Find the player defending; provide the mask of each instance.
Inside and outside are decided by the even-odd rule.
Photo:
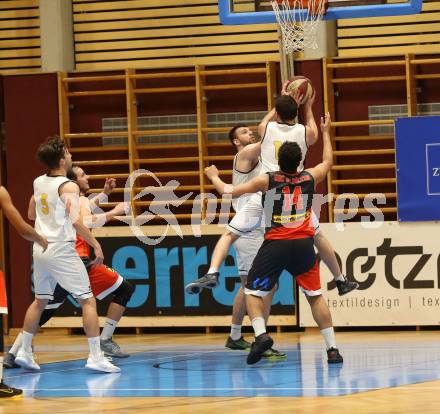
[[[314,144],[318,138],[318,132],[312,110],[315,94],[305,103],[306,125],[295,123],[298,107],[297,103],[303,98],[297,92],[293,100],[286,91],[287,81],[283,86],[282,95],[276,99],[275,107],[264,117],[258,128],[262,141],[256,144],[260,149],[262,165],[262,172],[274,171],[278,170],[277,153],[282,143],[288,141],[298,143],[302,152],[302,159],[298,167],[301,172],[304,167],[304,160],[309,146]],[[212,256],[210,267],[207,274],[201,278],[187,285],[186,290],[190,293],[198,293],[203,287],[212,288],[218,286],[218,270],[228,253],[230,246],[241,236],[263,225],[263,208],[261,202],[261,194],[254,194],[243,208],[234,217],[217,243]],[[314,242],[320,256],[331,272],[335,280],[339,295],[344,295],[357,288],[359,283],[348,281],[343,275],[332,246],[320,231],[318,218],[312,212],[312,219],[315,229]]]
[[[102,300],[109,295],[113,295],[113,299],[109,306],[106,321],[100,337],[101,350],[104,351],[105,356],[119,358],[126,358],[130,355],[123,352],[118,345],[112,338],[115,329],[125,310],[127,304],[131,297],[134,290],[133,286],[112,269],[102,264],[91,265],[90,252],[90,247],[78,233],[76,239],[76,250],[87,269],[93,294],[98,300]],[[96,223],[102,224],[126,213],[125,208],[125,203],[120,203],[108,212],[100,214],[92,214],[92,207],[95,201],[109,195],[115,186],[115,181],[112,177],[106,180],[103,191],[90,200],[84,195],[89,190],[88,177],[81,167],[74,166],[67,173],[67,177],[78,184],[81,193],[80,200],[82,216]],[[50,300],[42,314],[39,323],[40,328],[51,319],[67,298],[68,292],[58,284],[54,291],[54,299]],[[9,352],[5,354],[3,364],[5,368],[10,369],[19,367],[14,361],[22,342],[22,332],[17,337]],[[31,210],[29,219],[35,220]]]
[[[324,145],[323,152],[323,161],[315,167],[297,173],[303,158],[300,146],[294,142],[284,142],[279,149],[279,170],[256,177],[246,183],[236,186],[225,184],[219,177],[217,168],[213,165],[204,170],[220,194],[230,194],[234,197],[256,192],[263,192],[263,206],[270,219],[266,225],[265,239],[255,259],[249,274],[245,290],[247,311],[251,319],[256,339],[247,358],[247,364],[253,364],[259,361],[266,350],[272,348],[273,340],[266,332],[263,300],[276,284],[282,271],[286,270],[296,277],[297,283],[307,292],[315,292],[306,298],[326,304],[320,291],[320,283],[319,270],[313,244],[314,228],[311,222],[313,197],[316,185],[324,180],[332,165],[333,157],[329,131],[329,115],[322,124]],[[335,347],[327,348],[328,362],[342,362],[342,358]],[[328,325],[332,326],[330,313],[327,308]]]
[[[237,265],[241,281],[241,285],[235,297],[233,305],[231,330],[225,346],[230,349],[235,350],[242,350],[249,349],[251,344],[242,337],[241,330],[242,324],[246,311],[244,288],[248,274],[254,258],[264,239],[264,234],[263,229],[259,227],[247,234],[239,238],[234,244],[237,260]],[[237,152],[233,162],[233,184],[237,185],[248,181],[261,173],[260,151],[259,144],[255,144],[255,137],[252,131],[245,125],[237,125],[229,131],[229,139]],[[273,349],[268,349],[263,356],[271,360],[278,359],[284,359],[287,354]],[[235,211],[240,211],[247,203],[249,196],[244,195],[233,200],[232,204]],[[275,289],[263,299],[265,308],[266,324],[270,314],[271,303]]]
[[[22,335],[22,345],[18,351],[15,362],[24,368],[32,370],[41,370],[35,361],[32,351],[32,340],[38,329],[41,315],[50,300],[54,298],[54,291],[57,284],[69,292],[78,302],[82,308],[83,326],[89,342],[90,353],[85,368],[103,372],[120,372],[119,368],[106,359],[100,347],[99,322],[96,310],[96,302],[93,296],[85,266],[75,251],[76,231],[95,250],[95,264],[102,264],[103,255],[100,245],[83,222],[79,205],[80,191],[78,185],[67,178],[66,173],[72,166],[71,156],[64,143],[58,136],[49,137],[39,148],[37,154],[39,160],[48,168],[48,173],[34,179],[34,197],[30,206],[31,214],[36,217],[34,228],[47,236],[49,243],[48,249],[44,251],[39,245],[33,245],[35,299],[26,312]]]
[[[0,186],[0,210],[2,210],[9,222],[21,236],[27,240],[38,243],[44,252],[47,248],[48,244],[47,240],[35,231],[30,225],[25,222],[20,214],[13,204],[10,195],[4,187]],[[6,291],[4,283],[4,275],[0,269],[0,349],[4,349],[3,326],[3,314],[7,313],[7,308]],[[0,398],[10,398],[22,395],[22,390],[10,387],[3,382],[3,357],[0,356]]]

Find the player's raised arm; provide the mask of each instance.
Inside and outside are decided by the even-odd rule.
[[[99,243],[89,230],[83,223],[83,219],[80,201],[80,191],[78,185],[70,180],[63,185],[62,185],[59,191],[60,193],[60,197],[65,204],[67,213],[71,220],[73,226],[80,236],[94,249],[95,257],[96,257],[94,263],[99,264],[103,262],[104,258],[101,247]]]
[[[276,116],[276,112],[275,108],[271,108],[273,109],[267,113],[258,126],[258,135],[259,133],[261,139],[263,139],[265,134],[266,129],[269,122],[274,120]]]
[[[261,142],[257,142],[257,143],[248,144],[242,149],[238,152],[237,157],[237,161],[246,160],[252,163],[253,162],[258,161],[259,158],[261,154]]]
[[[8,220],[21,236],[27,240],[35,242],[41,245],[45,251],[47,247],[48,243],[46,239],[37,233],[33,227],[26,223],[18,211],[13,204],[10,195],[4,187],[0,187],[0,206],[5,214]]]
[[[250,194],[255,193],[259,191],[267,191],[269,183],[269,176],[266,174],[255,177],[251,180],[242,184],[235,186],[231,184],[226,184],[220,179],[218,170],[214,164],[209,167],[205,168],[205,173],[214,185],[216,189],[221,195],[226,194],[231,194],[234,198],[240,196],[244,194]]]
[[[333,164],[333,153],[331,141],[330,136],[330,128],[331,122],[330,115],[328,112],[323,120],[321,117],[321,129],[323,136],[323,158],[322,162],[315,167],[306,170],[313,176],[316,184],[324,180],[327,175]]]
[[[304,105],[305,111],[306,120],[305,124],[306,132],[306,140],[308,146],[312,145],[316,143],[318,139],[318,128],[316,124],[312,108],[316,95],[316,91],[314,91],[313,94]]]
[[[93,213],[90,208],[88,200],[85,196],[80,198],[81,213],[83,220],[84,224],[88,227],[94,228],[103,226],[107,222],[115,219],[120,216],[124,216],[130,211],[130,207],[129,203],[125,202],[121,202],[117,204],[114,208],[106,212],[102,213]]]

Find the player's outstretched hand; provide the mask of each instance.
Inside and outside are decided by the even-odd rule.
[[[115,216],[122,216],[128,214],[130,211],[130,203],[128,202],[120,202],[114,207],[113,211]]]
[[[287,88],[290,83],[290,81],[288,80],[283,83],[283,84],[281,92],[281,95],[291,96],[294,100],[299,108],[303,99],[303,96],[298,88],[297,88],[293,94],[291,92],[287,91]]]
[[[306,108],[310,108],[310,110],[315,100],[316,96],[316,90],[314,89],[313,88],[313,92],[311,97],[307,100],[305,104],[304,104]]]
[[[116,179],[112,178],[107,178],[104,185],[104,193],[107,195],[109,195],[113,190],[116,186]]]
[[[214,177],[219,176],[219,172],[216,166],[215,165],[211,165],[211,166],[205,168],[205,170],[204,170],[207,177],[208,177],[211,181]]]
[[[320,125],[322,133],[326,132],[329,132],[331,124],[331,119],[330,114],[328,111],[323,119],[321,116],[321,125]]]

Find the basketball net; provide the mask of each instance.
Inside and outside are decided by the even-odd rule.
[[[287,54],[304,50],[305,48],[314,49],[318,47],[316,40],[317,36],[318,23],[323,19],[327,4],[327,0],[271,0],[271,4],[275,13],[277,21],[280,27],[283,43],[283,48]]]

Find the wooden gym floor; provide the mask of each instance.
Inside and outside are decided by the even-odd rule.
[[[42,368],[40,374],[25,372],[21,369],[5,370],[6,383],[25,389],[25,397],[1,402],[0,413],[83,413],[90,411],[97,413],[212,413],[234,410],[240,413],[276,413],[280,412],[340,414],[347,413],[440,413],[440,331],[404,332],[346,332],[337,334],[338,345],[344,357],[343,366],[328,366],[319,332],[313,331],[305,333],[291,333],[273,334],[278,349],[288,351],[288,360],[273,362],[265,360],[251,367],[245,365],[245,353],[238,351],[226,351],[223,346],[227,334],[162,334],[117,336],[116,339],[124,349],[132,354],[130,358],[115,360],[122,370],[122,374],[95,374],[83,368],[87,350],[86,339],[81,336],[55,335],[47,333],[37,336],[35,351]]]

